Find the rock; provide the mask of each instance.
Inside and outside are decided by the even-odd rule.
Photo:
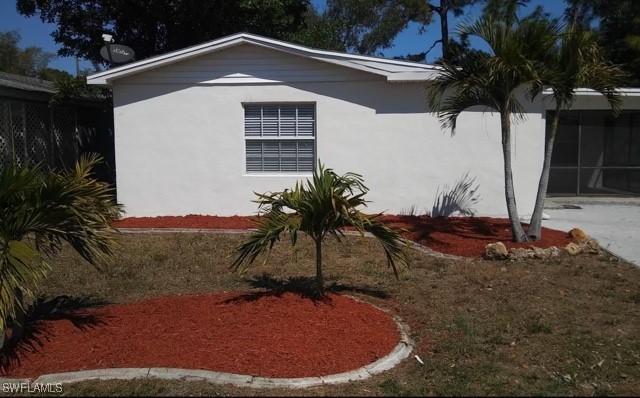
[[[542,259],[547,258],[547,255],[544,249],[536,247],[533,247],[532,250],[533,257],[538,259]]]
[[[569,255],[574,256],[578,254],[582,251],[581,247],[577,244],[572,242],[572,243],[567,244],[564,249]]]
[[[509,250],[509,259],[512,260],[521,260],[534,257],[534,250],[532,249],[520,248],[512,248],[510,249]]]
[[[549,247],[544,249],[533,246],[528,247],[530,248],[513,248],[509,249],[509,260],[539,259],[545,259],[557,257],[561,254],[561,250],[554,246]],[[576,247],[579,246],[575,243]],[[582,250],[581,247],[579,252]]]
[[[558,257],[560,254],[560,250],[555,246],[551,246],[545,249],[544,250],[545,254],[545,258],[551,258]]]
[[[584,231],[579,228],[574,228],[568,232],[568,236],[572,238],[575,242],[580,242],[589,238],[589,237]]]
[[[490,260],[502,260],[508,258],[509,253],[508,252],[505,245],[501,242],[497,242],[495,243],[491,243],[485,246],[485,251],[484,258]]]
[[[595,239],[591,238],[587,238],[579,243],[582,252],[584,253],[595,254],[599,254],[601,253],[601,249],[599,245]]]

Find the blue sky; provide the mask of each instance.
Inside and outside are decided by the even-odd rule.
[[[55,29],[55,25],[41,22],[39,17],[26,18],[16,12],[14,0],[0,0],[0,31],[18,30],[22,37],[21,48],[33,45],[41,47],[49,52],[56,53],[60,46],[53,41],[51,34]],[[420,35],[418,31],[419,25],[411,25],[397,37],[392,48],[383,51],[384,56],[390,57],[426,51],[439,36],[439,26],[437,21],[431,24],[425,33]],[[542,5],[547,12],[554,16],[561,15],[566,6],[563,0],[532,0],[531,6]],[[75,75],[75,59],[68,57],[59,57],[51,63],[52,67],[64,70]],[[440,46],[436,46],[429,54],[428,61],[432,61],[441,55]],[[473,18],[478,15],[478,7],[471,12],[461,18]],[[91,68],[90,63],[84,61],[80,63],[81,68]],[[450,21],[450,26],[452,30],[456,25],[455,21]],[[128,45],[135,49],[135,43],[122,43]],[[96,43],[96,46],[102,46],[102,43]],[[315,4],[321,0],[314,0]],[[522,13],[527,13],[526,8]],[[472,46],[478,44],[472,42]]]

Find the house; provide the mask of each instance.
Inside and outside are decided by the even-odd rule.
[[[419,212],[447,210],[433,208],[438,195],[446,194],[465,174],[478,188],[474,194],[479,200],[474,206],[477,215],[506,216],[499,116],[474,107],[461,115],[455,136],[442,129],[436,115],[427,111],[425,84],[438,74],[438,67],[417,63],[318,50],[250,34],[242,33],[118,67],[88,77],[88,82],[113,88],[118,199],[129,216],[205,214],[226,216],[255,214],[254,193],[282,190],[309,176],[318,160],[340,173],[349,171],[362,174],[369,189],[370,212],[402,213],[413,207]],[[513,165],[516,194],[521,215],[531,214],[543,159],[546,109],[552,109],[549,99],[540,98],[526,107],[526,120],[513,126]],[[587,101],[589,106],[607,108],[596,101]]]
[[[48,168],[59,168],[72,167],[80,155],[85,151],[101,153],[106,163],[97,169],[100,178],[108,182],[114,182],[113,157],[112,114],[105,102],[90,98],[68,99],[52,102],[57,90],[54,84],[50,81],[24,76],[0,72],[0,168],[15,161],[18,165],[42,163]]]

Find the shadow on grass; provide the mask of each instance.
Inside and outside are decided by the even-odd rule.
[[[78,329],[82,331],[95,328],[106,323],[104,319],[99,319],[97,316],[81,312],[87,309],[100,307],[109,303],[105,301],[94,297],[81,297],[60,296],[52,298],[38,298],[32,305],[26,315],[23,335],[18,339],[11,338],[6,341],[4,346],[0,351],[0,375],[7,376],[13,368],[20,364],[20,353],[36,353],[43,348],[46,342],[50,340],[51,336],[44,327],[44,321],[59,320],[68,320]]]
[[[283,279],[285,280],[275,278],[268,274],[264,273],[260,276],[245,280],[254,288],[266,289],[266,291],[254,292],[248,293],[226,300],[226,302],[242,301],[256,301],[263,297],[268,297],[273,296],[278,297],[285,293],[294,293],[304,298],[309,299],[315,302],[330,303],[331,299],[326,293],[356,293],[378,298],[385,299],[390,297],[386,292],[377,289],[361,288],[336,282],[325,283],[325,296],[319,296],[316,290],[316,282],[314,277],[294,277]]]

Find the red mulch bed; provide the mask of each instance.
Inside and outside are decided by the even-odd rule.
[[[255,217],[251,217],[231,216],[227,217],[196,215],[189,215],[185,216],[172,216],[150,217],[132,217],[126,218],[113,222],[113,226],[117,228],[182,228],[205,229],[246,229],[255,228],[255,224],[252,220],[258,219]]]
[[[64,319],[38,321],[36,335],[41,344],[25,342],[15,350],[13,360],[4,359],[0,375],[12,377],[34,377],[45,374],[103,368],[160,367],[199,369],[273,377],[302,377],[328,375],[357,369],[389,354],[399,341],[397,327],[390,315],[369,305],[345,296],[330,294],[322,301],[312,300],[293,293],[237,293],[197,296],[175,296],[150,299],[142,302],[81,310]]]
[[[572,241],[565,232],[543,228],[542,240],[532,243],[517,243],[511,242],[511,230],[509,220],[505,219],[481,217],[451,217],[401,216],[385,215],[381,219],[390,226],[407,229],[406,237],[439,252],[448,254],[471,257],[481,257],[484,253],[484,247],[489,243],[501,241],[509,248],[514,247],[529,247],[533,245],[542,248],[553,246],[562,247]],[[189,215],[182,217],[155,217],[127,218],[114,222],[114,226],[120,228],[195,228],[244,229],[255,227],[254,221],[257,217],[242,217],[238,216],[224,217],[197,215]]]
[[[383,220],[391,226],[405,229],[409,232],[405,236],[436,251],[448,254],[471,257],[479,257],[483,255],[487,244],[499,241],[504,243],[507,249],[514,247],[527,247],[533,246],[541,248],[547,248],[551,246],[562,247],[573,241],[565,232],[542,227],[542,237],[539,241],[528,243],[515,243],[511,241],[512,237],[510,223],[508,219],[481,217],[430,217],[384,216]]]

